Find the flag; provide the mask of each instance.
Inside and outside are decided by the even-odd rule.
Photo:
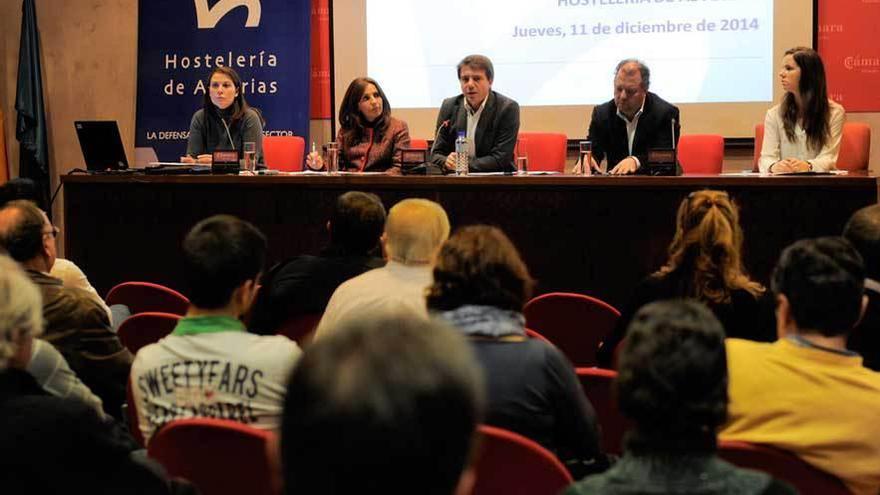
[[[2,184],[9,180],[9,171],[5,135],[5,122],[2,108],[0,108],[0,184]]]
[[[39,38],[34,0],[22,0],[22,17],[17,87],[15,109],[17,113],[16,130],[16,138],[20,144],[20,157],[19,176],[32,179],[37,183],[39,192],[43,199],[43,204],[48,204],[49,192],[49,168],[46,121],[44,107],[40,58]]]

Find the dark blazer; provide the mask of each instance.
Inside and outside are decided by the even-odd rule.
[[[469,171],[480,172],[514,171],[515,167],[513,155],[519,128],[519,107],[516,101],[494,91],[490,91],[486,105],[481,115],[475,132],[476,158],[469,161]],[[436,127],[436,139],[431,160],[436,165],[442,168],[448,155],[454,151],[455,141],[459,131],[467,132],[467,115],[463,95],[444,99],[439,112]],[[447,125],[441,129],[441,124],[448,120]]]
[[[679,109],[649,91],[646,96],[643,112],[639,119],[634,138],[632,155],[638,158],[641,165],[639,171],[646,170],[648,149],[671,147],[671,121],[675,119],[675,132],[676,146],[680,132],[680,123]],[[592,142],[592,154],[598,164],[603,158],[607,158],[607,168],[609,172],[617,163],[631,155],[628,149],[628,141],[625,122],[617,114],[617,108],[613,100],[594,107],[587,139]]]

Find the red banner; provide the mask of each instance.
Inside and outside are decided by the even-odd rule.
[[[880,43],[877,39],[877,26],[880,22],[880,0],[820,0],[818,11],[818,50],[824,63],[828,80],[830,97],[844,106],[847,112],[873,112],[880,111],[880,61]]]
[[[311,93],[310,119],[331,119],[332,105],[330,94],[330,35],[329,0],[312,0],[311,25]]]

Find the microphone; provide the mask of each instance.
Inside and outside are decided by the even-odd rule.
[[[236,151],[236,149],[228,126],[225,121],[226,120],[222,117],[221,116],[221,121],[223,124],[228,138],[233,151]]]
[[[671,122],[671,133],[672,143],[671,147],[674,151],[676,149],[675,134],[675,129],[676,119],[672,117]]]
[[[439,125],[434,137],[434,140],[429,154],[433,155],[435,151],[440,132],[445,128],[448,128],[450,124],[450,119],[445,120]]]

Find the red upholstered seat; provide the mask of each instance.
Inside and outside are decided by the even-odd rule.
[[[601,445],[604,453],[621,454],[623,450],[623,438],[626,431],[631,428],[632,423],[620,413],[612,384],[617,377],[616,371],[593,367],[588,368],[577,368],[576,373],[583,389],[596,412],[597,418],[601,431]]]
[[[410,138],[410,148],[414,149],[427,150],[428,146],[427,140],[419,138]]]
[[[287,172],[302,171],[305,151],[305,141],[303,137],[297,136],[265,136],[263,139],[263,150],[264,162],[268,168]]]
[[[132,315],[124,320],[118,329],[117,334],[121,342],[132,354],[136,354],[140,348],[153,343],[170,334],[173,330],[181,316],[176,314],[160,312],[145,312]]]
[[[475,464],[476,472],[476,482],[472,495],[556,495],[564,488],[572,483],[572,478],[560,461],[550,452],[537,443],[518,434],[496,427],[484,425],[479,427],[480,441],[480,450]]]
[[[724,154],[724,139],[721,135],[707,134],[686,134],[680,136],[678,147],[678,160],[685,174],[720,174],[722,170]]]
[[[754,469],[766,472],[777,478],[793,485],[801,495],[850,495],[851,493],[839,479],[806,463],[791,453],[770,446],[753,444],[745,442],[719,440],[718,450],[719,456],[731,463],[741,467]]]
[[[560,133],[526,132],[520,132],[518,138],[521,143],[525,139],[528,159],[529,171],[549,171],[564,172],[566,159],[567,147],[567,135]]]
[[[184,315],[189,307],[189,300],[177,291],[158,284],[146,282],[126,282],[113,287],[105,298],[106,305],[122,304],[128,307],[132,314],[147,312],[161,312]]]
[[[596,352],[600,344],[612,330],[620,315],[619,311],[610,305],[596,298],[580,294],[568,293],[549,293],[534,298],[527,303],[524,309],[527,327],[541,334],[559,348],[576,366],[586,367],[597,365]]]

